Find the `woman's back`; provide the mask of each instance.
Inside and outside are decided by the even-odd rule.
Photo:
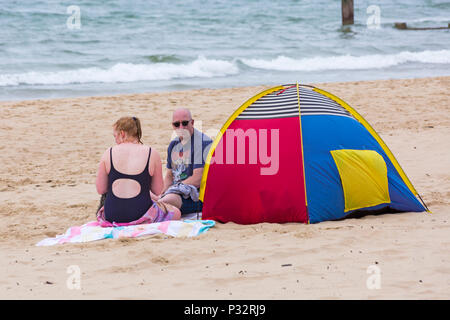
[[[105,217],[107,221],[120,223],[133,221],[137,220],[150,208],[153,203],[150,196],[150,189],[152,180],[150,166],[151,152],[151,148],[144,145],[132,143],[123,143],[109,149],[109,156],[106,157],[105,168],[108,175],[108,190],[105,202]]]
[[[100,161],[96,179],[96,187],[99,194],[106,194],[104,208],[100,208],[98,212],[102,211],[106,220],[110,222],[123,223],[133,222],[144,216],[153,204],[151,197],[150,191],[157,195],[161,193],[163,188],[162,165],[159,153],[148,146],[144,145],[141,140],[142,134],[140,120],[135,117],[121,117],[113,126],[113,135],[117,145],[106,150],[102,156]]]

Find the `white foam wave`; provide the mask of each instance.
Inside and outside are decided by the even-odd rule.
[[[446,16],[448,17],[428,17],[415,19],[410,22],[445,22],[450,23],[450,17]]]
[[[436,16],[434,17],[427,17],[412,19],[404,18],[406,19],[392,19],[386,18],[382,19],[383,24],[393,24],[397,22],[414,23],[435,22],[439,22],[450,23],[450,18],[449,16],[443,17],[445,16]],[[445,25],[437,25],[437,27],[443,27],[447,25]]]
[[[450,64],[450,50],[429,51],[415,52],[404,51],[397,54],[354,56],[350,55],[323,57],[315,57],[311,58],[295,59],[284,56],[279,56],[273,60],[253,59],[240,59],[244,64],[250,67],[259,69],[283,71],[309,71],[332,70],[347,70],[370,69],[377,69],[395,66],[401,64],[411,62],[427,63],[446,64]]]
[[[159,63],[155,64],[142,64],[120,63],[116,64],[108,69],[103,69],[95,67],[53,72],[41,72],[33,71],[15,74],[0,74],[0,86],[12,86],[24,84],[33,85],[52,85],[82,83],[106,83],[129,82],[155,80],[167,80],[181,78],[196,78],[194,77],[206,78],[217,77],[237,74],[239,71],[238,67],[232,62],[221,60],[208,59],[200,55],[195,61],[185,64]]]

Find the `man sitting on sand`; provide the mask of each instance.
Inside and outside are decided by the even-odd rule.
[[[202,211],[202,203],[199,199],[199,192],[205,159],[212,142],[211,138],[194,128],[194,121],[189,110],[185,108],[181,108],[173,111],[172,125],[178,137],[171,141],[168,148],[167,165],[167,170],[164,181],[164,188],[160,200],[179,208],[182,214],[196,213]]]

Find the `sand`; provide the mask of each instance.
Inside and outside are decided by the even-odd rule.
[[[412,213],[390,214],[314,224],[263,224],[244,226],[231,223],[217,225],[206,233],[194,238],[175,238],[159,235],[127,240],[105,240],[81,244],[70,244],[48,247],[35,247],[36,243],[44,238],[65,232],[68,227],[93,220],[99,199],[94,186],[98,162],[103,151],[114,143],[111,126],[119,116],[132,115],[140,117],[143,124],[143,140],[160,152],[165,163],[167,146],[172,136],[170,121],[172,109],[183,106],[191,108],[197,128],[210,133],[219,129],[232,112],[246,100],[269,86],[220,89],[208,89],[172,92],[11,102],[0,102],[0,218],[0,299],[450,299],[450,293],[450,141],[450,77],[436,78],[313,84],[337,95],[359,111],[377,131],[390,148],[414,185],[433,213]],[[66,284],[75,269],[80,271],[80,289]]]

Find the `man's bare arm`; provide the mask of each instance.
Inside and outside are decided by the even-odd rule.
[[[193,175],[189,177],[182,181],[185,184],[189,184],[194,186],[198,188],[200,188],[202,176],[203,174],[203,168],[198,168],[193,170]]]

